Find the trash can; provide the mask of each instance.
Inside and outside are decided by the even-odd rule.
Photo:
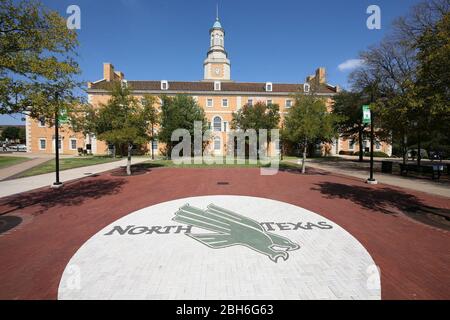
[[[393,163],[392,161],[382,161],[382,167],[381,169],[382,173],[392,173],[392,169]]]

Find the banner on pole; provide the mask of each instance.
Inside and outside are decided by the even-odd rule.
[[[370,106],[368,105],[364,105],[362,106],[363,110],[363,118],[362,120],[363,124],[371,124],[371,115]]]

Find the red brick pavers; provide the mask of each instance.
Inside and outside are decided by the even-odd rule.
[[[324,216],[345,228],[365,246],[381,270],[382,299],[450,299],[450,233],[418,222],[404,215],[401,211],[412,206],[425,205],[437,208],[450,209],[450,199],[381,185],[369,186],[356,179],[328,174],[320,171],[311,171],[307,176],[293,172],[281,172],[274,176],[261,176],[258,169],[206,169],[156,168],[145,174],[128,177],[115,176],[107,173],[70,183],[58,191],[43,189],[6,198],[0,199],[0,216],[19,216],[23,221],[18,226],[0,235],[0,299],[56,299],[59,282],[65,266],[81,245],[102,228],[119,218],[139,209],[158,203],[185,197],[207,195],[243,195],[268,198],[294,204]],[[228,182],[228,185],[218,185],[217,182]]]

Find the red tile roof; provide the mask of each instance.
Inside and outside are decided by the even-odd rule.
[[[195,92],[214,92],[214,82],[204,82],[198,81],[194,82],[172,81],[168,81],[169,86],[168,91],[184,93]],[[221,88],[220,92],[236,92],[259,93],[266,93],[265,87],[266,83],[234,82],[221,82]],[[127,81],[129,88],[139,91],[161,91],[161,81]],[[273,91],[268,93],[288,93],[303,92],[303,84],[291,84],[273,83]],[[91,90],[107,90],[111,87],[111,83],[104,80],[92,84],[88,91]],[[318,92],[324,94],[332,94],[336,93],[336,88],[327,84],[323,84],[320,88]]]

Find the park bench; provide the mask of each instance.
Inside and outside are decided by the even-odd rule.
[[[435,180],[435,179],[439,180],[440,178],[441,172],[438,168],[442,165],[426,166],[420,166],[413,164],[400,164],[400,171],[401,175],[407,176],[408,172],[414,172],[425,175],[427,174],[431,174],[432,179]]]

